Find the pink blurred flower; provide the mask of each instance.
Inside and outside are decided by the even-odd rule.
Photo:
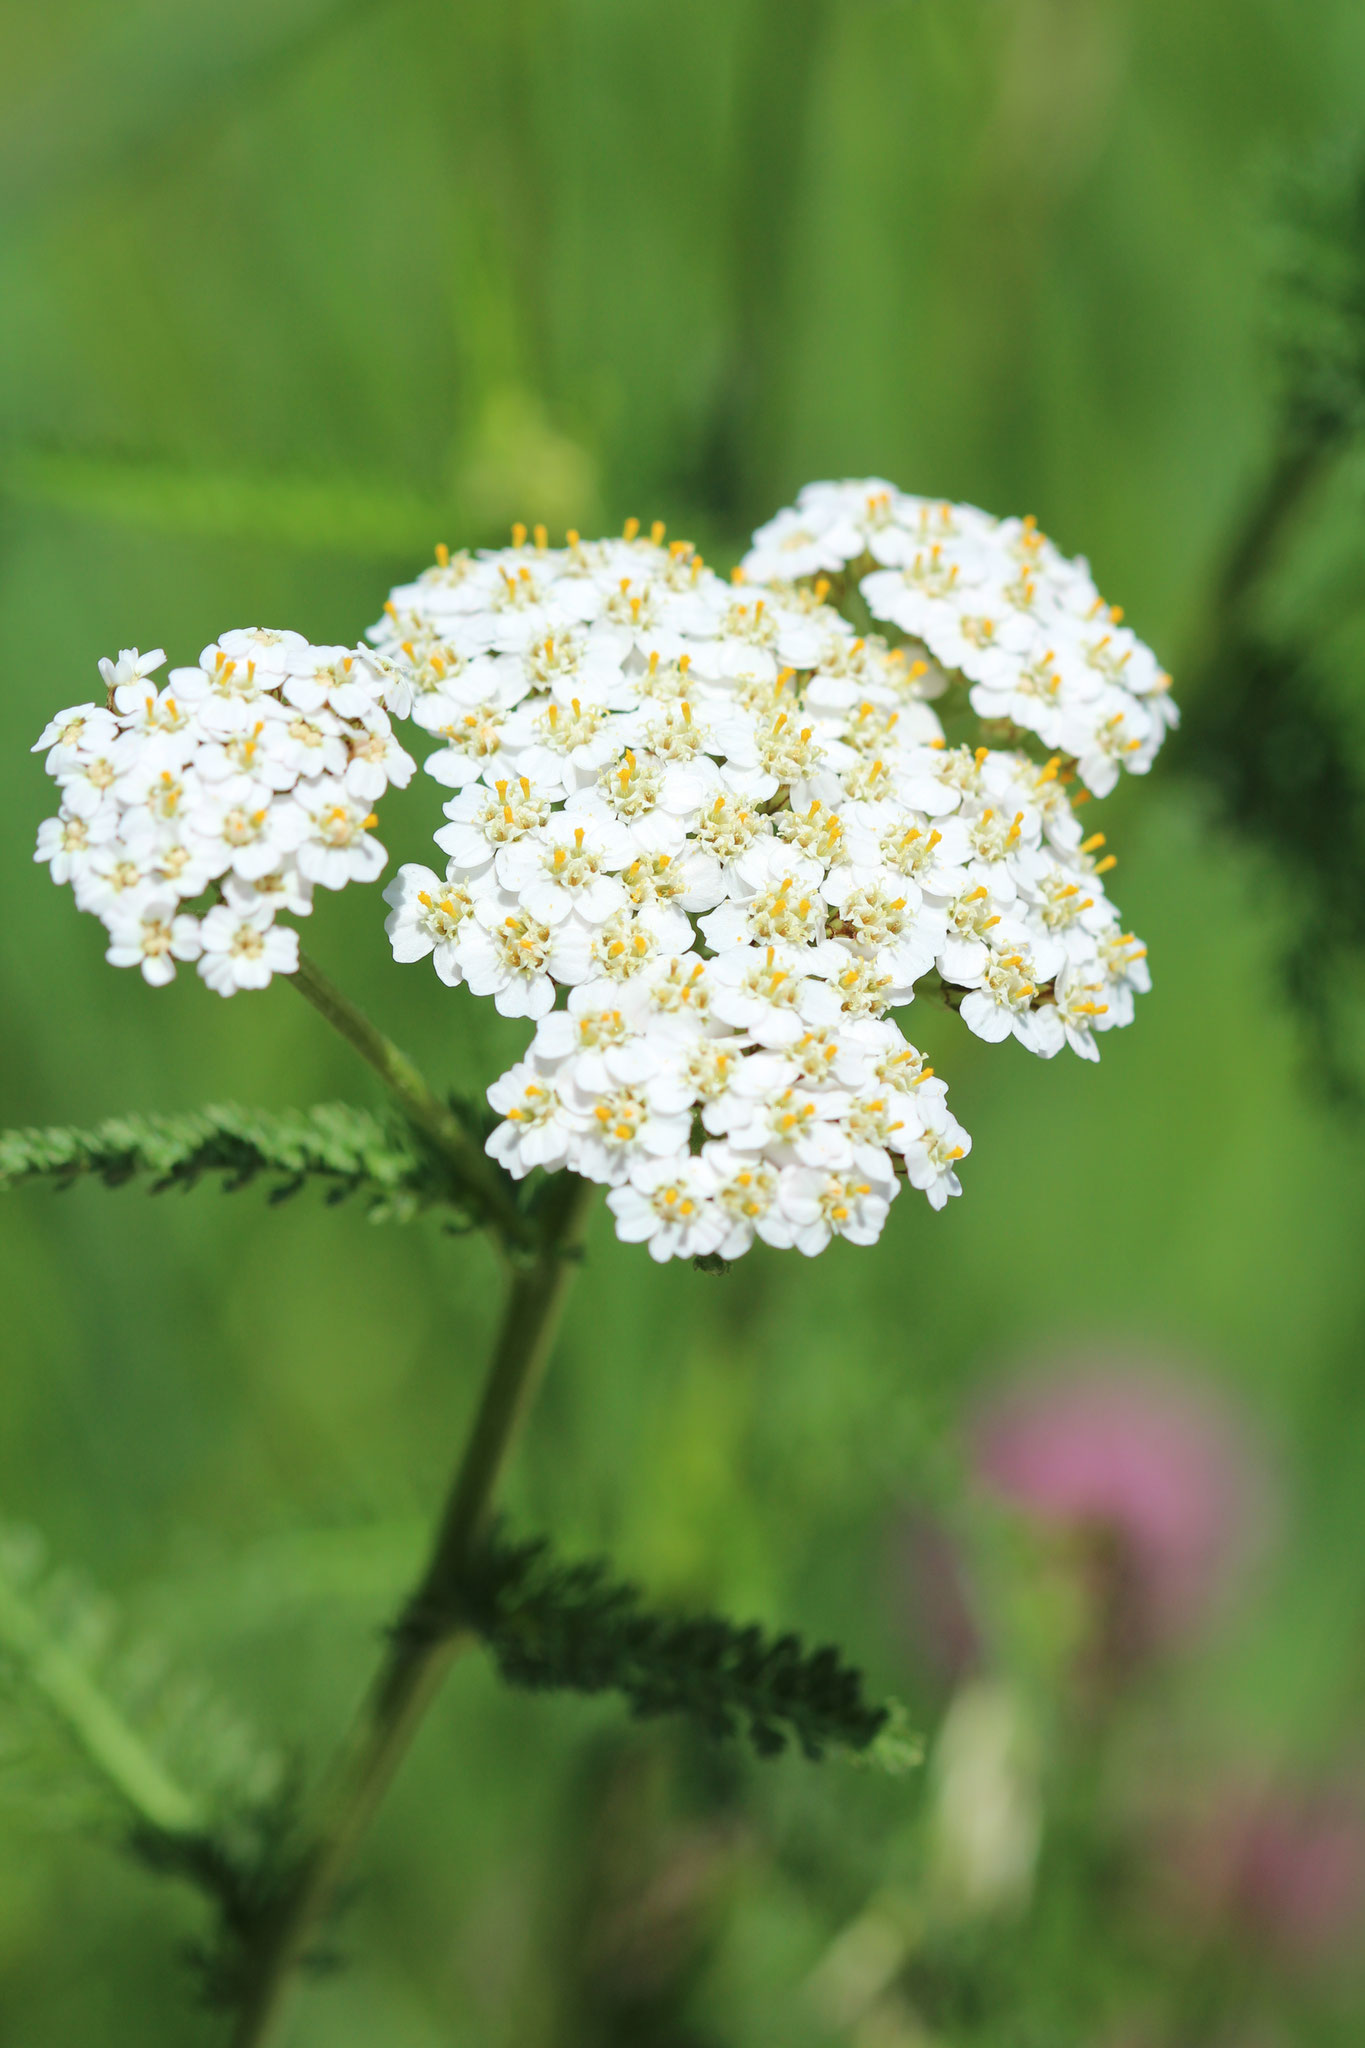
[[[1110,1647],[1121,1664],[1186,1635],[1202,1622],[1250,1554],[1268,1519],[1270,1489],[1261,1459],[1231,1404],[1162,1369],[1145,1364],[1082,1364],[1024,1384],[990,1404],[979,1419],[974,1442],[976,1469],[989,1488],[1042,1525],[1076,1538],[1110,1634]]]
[[[1365,1806],[1358,1785],[1341,1783],[1310,1790],[1243,1783],[1223,1787],[1195,1813],[1167,1830],[1162,1856],[1172,1885],[1171,1902],[1183,1922],[1228,1933],[1291,1967],[1308,1968],[1359,1953],[1359,1938],[1365,1923]]]

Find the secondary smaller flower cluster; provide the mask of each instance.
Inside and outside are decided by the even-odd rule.
[[[274,922],[280,910],[307,915],[315,888],[376,879],[388,856],[371,834],[374,804],[390,784],[406,785],[416,766],[393,737],[389,714],[407,712],[411,690],[381,655],[370,650],[312,645],[297,632],[243,629],[227,633],[204,650],[196,666],[173,669],[163,687],[153,680],[166,655],[128,650],[99,664],[107,701],[70,707],[52,718],[36,745],[60,791],[60,810],[40,827],[36,857],[107,927],[111,965],[138,968],[157,987],[174,979],[177,961],[194,962],[208,986],[223,995],[266,986],[273,974],[296,971],[298,934]]]
[[[813,483],[756,533],[743,572],[758,582],[847,573],[855,578],[872,615],[914,637],[946,668],[969,680],[971,705],[980,718],[1019,728],[1075,762],[1080,779],[1098,797],[1113,790],[1121,769],[1145,773],[1178,716],[1167,676],[1148,647],[1122,623],[1123,612],[1102,599],[1084,558],[1066,559],[1030,518],[997,519],[973,507],[911,496],[878,479]]]

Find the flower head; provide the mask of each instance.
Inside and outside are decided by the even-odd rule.
[[[174,979],[176,961],[195,962],[207,985],[224,995],[265,986],[274,973],[296,971],[297,937],[273,924],[280,910],[306,915],[315,883],[330,889],[378,876],[388,856],[371,834],[374,802],[391,783],[405,784],[416,766],[393,735],[388,707],[404,702],[404,690],[368,650],[312,646],[298,633],[243,628],[206,647],[197,665],[174,670],[163,687],[155,679],[166,655],[126,650],[99,665],[108,701],[72,707],[52,718],[37,744],[61,793],[60,810],[39,829],[37,856],[108,929],[110,963],[138,968],[153,987]]]
[[[554,1078],[556,1159],[611,1186],[619,1230],[662,1258],[717,1247],[729,1257],[757,1238],[813,1252],[834,1238],[873,1242],[902,1183],[940,1207],[961,1190],[956,1169],[971,1147],[937,1080],[887,1016],[934,976],[977,1036],[1095,1059],[1099,1034],[1129,1020],[1146,965],[1104,893],[1109,860],[1075,823],[1070,791],[1150,763],[1156,723],[1169,723],[1165,681],[1150,656],[1095,594],[1084,564],[1066,563],[1032,525],[910,498],[874,480],[813,486],[758,534],[742,571],[726,584],[687,546],[629,524],[621,539],[553,547],[517,528],[511,548],[450,560],[395,591],[372,638],[410,684],[418,723],[442,742],[427,770],[455,792],[437,837],[447,871],[405,870],[388,894],[396,958],[433,957],[440,973],[537,1022],[534,1055]],[[957,675],[963,700],[1007,735],[1005,745],[948,746],[933,703]],[[830,576],[852,576],[906,644],[858,634],[830,603]],[[489,1149],[520,1164],[536,1150],[504,1124]]]

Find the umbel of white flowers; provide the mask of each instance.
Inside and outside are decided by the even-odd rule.
[[[873,481],[814,484],[765,527],[729,583],[661,528],[557,548],[517,527],[512,548],[450,556],[393,591],[367,648],[313,647],[292,632],[229,632],[157,689],[161,653],[101,663],[108,700],[59,713],[39,740],[63,801],[39,834],[38,856],[108,928],[108,959],[160,984],[186,959],[223,995],[295,968],[298,937],[275,914],[309,912],[313,888],[374,879],[385,863],[371,806],[414,771],[389,722],[405,716],[440,743],[424,765],[452,794],[436,839],[445,868],[404,865],[385,893],[392,950],[536,1026],[525,1056],[488,1090],[502,1121],[487,1147],[512,1175],[565,1167],[606,1185],[619,1236],[669,1256],[743,1253],[755,1238],[814,1254],[836,1236],[874,1242],[902,1179],[943,1207],[971,1141],[946,1107],[946,1091],[891,1016],[929,975],[978,1037],[1097,1059],[1097,1034],[1132,1021],[1134,993],[1150,986],[1144,953],[1106,895],[1103,833],[1085,834],[1075,808],[1150,765],[1175,715],[1166,674],[1096,590],[1085,562],[1064,559],[1034,524],[906,495]],[[900,641],[859,633],[835,607],[853,588]],[[979,744],[949,744],[935,702],[947,718],[980,720]]]

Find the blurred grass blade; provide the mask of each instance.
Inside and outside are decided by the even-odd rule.
[[[179,535],[192,534],[218,540],[251,539],[291,550],[352,553],[365,556],[427,554],[449,520],[449,509],[356,477],[312,478],[274,474],[190,469],[117,457],[23,448],[7,452],[0,467],[0,491],[24,502],[44,504],[114,524]]]

